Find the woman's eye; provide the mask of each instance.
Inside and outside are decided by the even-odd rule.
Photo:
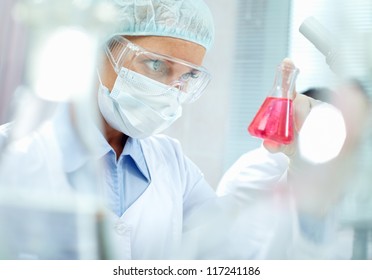
[[[182,80],[186,81],[190,79],[190,78],[195,79],[199,77],[199,72],[197,71],[192,71],[187,73],[186,73],[181,76]]]
[[[163,62],[159,60],[148,60],[147,62],[146,60],[146,65],[152,70],[158,72],[163,72],[167,69],[166,68]]]
[[[152,68],[156,71],[160,69],[160,61],[159,60],[155,60],[153,61],[152,62]]]
[[[191,77],[194,79],[199,78],[200,74],[200,72],[198,71],[192,71],[191,73]]]

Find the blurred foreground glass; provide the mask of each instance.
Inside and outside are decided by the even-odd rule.
[[[287,144],[291,143],[294,139],[293,108],[294,89],[295,83],[299,71],[293,64],[284,62],[277,67],[276,74],[273,86],[267,97],[261,106],[248,128],[249,133],[253,136],[273,141],[278,143]]]
[[[15,19],[30,27],[26,69],[26,83],[18,88],[12,123],[5,128],[7,136],[0,139],[0,229],[0,259],[85,259],[110,258],[106,250],[108,246],[100,246],[106,239],[100,237],[105,228],[101,226],[105,212],[102,199],[102,178],[100,162],[94,161],[77,176],[78,183],[72,187],[64,176],[57,177],[56,174],[64,175],[63,158],[53,154],[57,147],[51,149],[48,143],[42,143],[46,153],[39,153],[28,148],[28,144],[43,132],[61,106],[67,106],[74,111],[74,119],[66,118],[65,122],[72,126],[78,143],[85,149],[90,157],[97,154],[97,146],[93,131],[94,125],[87,125],[94,122],[99,125],[97,106],[95,106],[95,70],[99,61],[99,50],[107,35],[114,29],[115,11],[109,2],[98,0],[19,0],[12,11]],[[25,170],[19,167],[20,163],[14,155],[18,155],[24,151],[22,162],[30,162]],[[31,157],[36,153],[38,161]],[[52,135],[50,128],[45,134]],[[56,170],[51,175],[49,170]]]

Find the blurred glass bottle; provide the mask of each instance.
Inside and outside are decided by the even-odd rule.
[[[293,104],[295,82],[299,71],[289,60],[284,60],[277,68],[274,83],[272,88],[253,120],[248,127],[248,131],[251,135],[259,138],[266,139],[283,144],[288,144],[292,142],[294,138]]]

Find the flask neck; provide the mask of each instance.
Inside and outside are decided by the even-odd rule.
[[[293,99],[294,99],[294,92],[296,79],[299,72],[298,68],[297,68],[290,64],[285,64],[283,63],[277,67],[277,69],[273,87],[273,91],[271,95],[272,96],[280,98]]]

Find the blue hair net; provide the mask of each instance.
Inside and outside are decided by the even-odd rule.
[[[196,43],[204,47],[208,50],[212,45],[214,37],[214,25],[212,16],[210,11],[206,4],[201,0],[114,0],[115,5],[118,10],[119,21],[118,28],[115,32],[117,34],[132,36],[167,36],[182,39]]]

